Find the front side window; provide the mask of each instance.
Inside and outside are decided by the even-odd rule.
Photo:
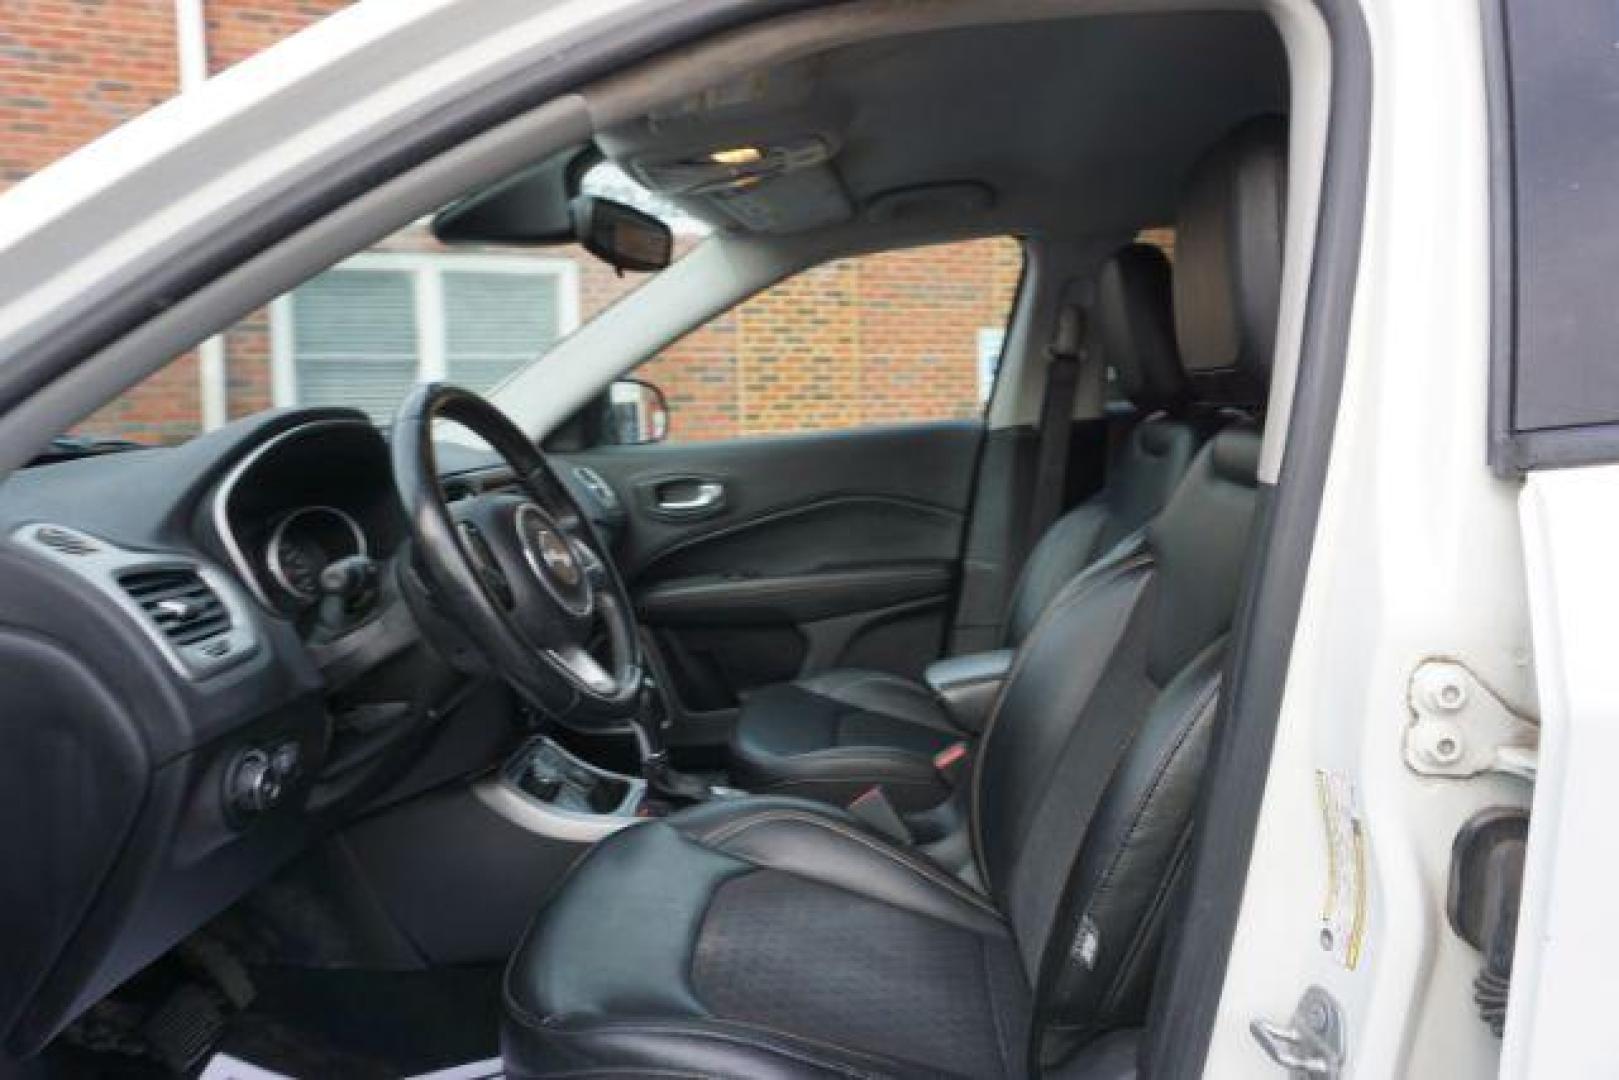
[[[1619,460],[1619,365],[1613,361],[1619,342],[1619,307],[1612,298],[1619,257],[1609,224],[1619,212],[1619,56],[1619,18],[1609,0],[1562,0],[1552,5],[1523,0],[1500,0],[1496,16],[1504,36],[1504,54],[1496,60],[1498,101],[1491,103],[1499,147],[1509,153],[1496,180],[1496,218],[1506,226],[1495,236],[1498,279],[1511,287],[1499,306],[1496,333],[1501,350],[1493,376],[1492,459],[1499,472]]]
[[[993,387],[1010,312],[1023,265],[1022,247],[1014,238],[996,237],[893,251],[839,260],[808,270],[767,289],[692,332],[637,369],[634,377],[661,390],[667,411],[666,439],[676,442],[696,442],[980,417]]]
[[[485,393],[575,329],[579,306],[579,266],[568,258],[370,253],[355,258],[315,278],[276,302],[272,311],[272,351],[276,404],[343,405],[361,408],[381,423],[415,382],[444,379]]]
[[[345,406],[359,409],[385,424],[412,386],[422,380],[447,380],[485,393],[543,355],[573,330],[650,279],[646,274],[619,275],[579,245],[534,248],[446,246],[437,242],[423,220],[310,279],[229,328],[208,347],[183,355],[72,429],[69,440],[126,440],[155,446],[182,442],[214,426],[276,406]],[[653,214],[671,213],[677,258],[700,241],[704,226],[672,212],[612,166],[599,166],[584,178],[584,190],[628,201]]]

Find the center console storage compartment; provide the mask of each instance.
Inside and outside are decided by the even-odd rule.
[[[502,773],[510,783],[530,798],[562,810],[585,814],[632,815],[641,791],[638,781],[599,769],[578,759],[547,738],[541,737],[530,742],[507,762]]]

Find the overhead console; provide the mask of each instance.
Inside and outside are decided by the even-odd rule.
[[[709,218],[718,216],[748,231],[769,234],[793,233],[851,220],[857,211],[836,168],[848,117],[841,103],[815,96],[811,65],[798,63],[750,74],[715,87],[599,135],[597,142],[604,152],[650,190]]]

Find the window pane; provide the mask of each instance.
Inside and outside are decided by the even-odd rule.
[[[1613,302],[1614,282],[1619,276],[1619,246],[1613,239],[1612,224],[1619,209],[1619,28],[1619,11],[1610,0],[1508,0],[1504,5],[1508,45],[1514,163],[1516,326],[1514,427],[1521,432],[1619,423],[1619,366],[1613,359],[1619,344],[1619,306]]]
[[[349,406],[362,409],[378,421],[386,420],[417,378],[418,365],[416,345],[417,323],[412,276],[406,271],[337,269],[321,274],[292,293],[293,343],[298,402],[310,406]]]
[[[88,439],[129,439],[148,444],[176,444],[209,427],[277,406],[355,406],[385,424],[413,385],[425,375],[444,378],[487,392],[520,367],[540,361],[564,335],[651,279],[646,275],[620,275],[576,244],[535,249],[490,245],[444,246],[423,222],[417,221],[243,318],[220,334],[221,364],[202,364],[197,350],[183,355],[73,427],[68,434]],[[626,177],[598,167],[590,176],[626,198],[659,206]],[[677,221],[677,256],[688,252],[706,228],[690,220]]]
[[[560,275],[528,272],[447,271],[442,275],[446,333],[446,369],[450,380],[484,393],[549,349],[561,335]]]
[[[838,261],[806,271],[763,292],[697,330],[643,366],[637,376],[662,388],[670,406],[670,440],[688,442],[889,424],[975,418],[983,414],[1022,265],[1021,246],[1011,238],[992,238],[882,253]]]

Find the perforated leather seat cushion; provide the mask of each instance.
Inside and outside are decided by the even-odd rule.
[[[611,1064],[623,1076],[655,1067],[679,1076],[863,1075],[996,1077],[1020,1075],[1028,1015],[1028,984],[1006,926],[986,899],[914,854],[896,849],[836,810],[799,800],[750,799],[702,807],[663,821],[635,826],[604,841],[577,869],[515,955],[505,985],[509,1016],[503,1038],[508,1070],[550,1075]]]

